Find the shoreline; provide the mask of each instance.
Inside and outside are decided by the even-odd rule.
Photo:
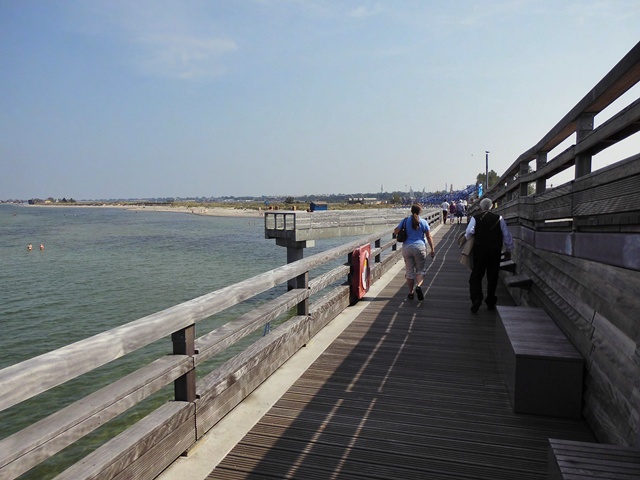
[[[152,211],[165,212],[182,213],[206,216],[231,217],[260,218],[264,217],[264,211],[260,210],[244,209],[240,209],[232,207],[227,208],[223,207],[195,207],[179,206],[175,207],[161,206],[127,206],[123,205],[118,207],[133,211]]]
[[[177,206],[131,205],[104,204],[100,205],[95,204],[90,205],[77,204],[42,204],[28,205],[28,207],[44,207],[55,208],[59,207],[66,208],[114,208],[135,211],[150,211],[180,213],[206,216],[229,217],[252,218],[263,218],[265,210],[241,209],[233,207],[199,207]]]

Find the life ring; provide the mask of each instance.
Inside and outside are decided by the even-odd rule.
[[[351,293],[352,301],[356,301],[364,297],[369,290],[370,286],[370,262],[371,248],[369,243],[365,245],[357,248],[353,251],[352,256],[351,281]]]

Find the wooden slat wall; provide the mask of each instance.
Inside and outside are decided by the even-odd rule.
[[[639,445],[640,424],[640,323],[638,315],[640,311],[640,232],[640,155],[533,198],[537,229],[511,225],[517,239],[516,260],[519,266],[519,273],[528,275],[534,282],[531,291],[513,294],[524,305],[544,307],[587,360],[585,383],[584,413],[602,442],[626,445]],[[569,225],[545,224],[544,220],[565,216],[573,220]],[[513,212],[511,201],[506,208]]]

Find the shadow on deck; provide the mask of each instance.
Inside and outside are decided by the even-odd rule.
[[[478,314],[470,313],[468,295],[468,271],[458,263],[459,251],[454,239],[465,225],[444,225],[436,234],[437,256],[430,265],[425,283],[425,302],[407,300],[403,274],[399,273],[211,473],[209,479],[353,478],[358,479],[545,479],[547,470],[548,438],[595,441],[585,421],[513,413],[494,349],[494,327],[497,313],[482,308]],[[506,289],[499,284],[499,305],[514,305]]]

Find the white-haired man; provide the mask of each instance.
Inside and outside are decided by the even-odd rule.
[[[481,212],[473,216],[470,220],[465,233],[467,239],[474,237],[472,270],[469,281],[470,288],[471,310],[475,314],[479,309],[483,301],[482,281],[486,271],[487,279],[487,295],[485,301],[489,310],[494,310],[497,300],[495,293],[497,285],[503,242],[506,248],[505,256],[509,258],[514,245],[513,239],[504,220],[501,216],[490,211],[492,204],[492,200],[488,198],[483,198],[480,203]]]

